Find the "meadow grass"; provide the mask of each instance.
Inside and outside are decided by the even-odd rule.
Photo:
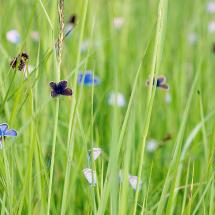
[[[64,11],[58,9],[59,1],[43,0],[11,0],[7,1],[1,0],[0,11],[0,124],[6,122],[10,128],[16,129],[18,133],[17,137],[9,137],[2,139],[4,147],[0,152],[0,204],[1,214],[118,214],[122,215],[127,214],[207,214],[211,215],[215,214],[214,161],[214,144],[215,140],[214,129],[215,108],[213,76],[215,57],[212,48],[214,42],[214,33],[208,31],[208,24],[215,19],[215,14],[207,13],[207,1],[199,0],[149,0],[96,0],[64,1]],[[30,57],[27,65],[27,71],[31,64],[34,68],[26,79],[23,72],[10,68],[10,60],[25,50]],[[74,94],[70,97],[62,96],[52,99],[49,81],[68,80],[68,87],[72,88]],[[98,85],[87,86],[77,83],[79,71],[93,70],[93,78],[99,77],[101,81]],[[70,35],[63,40],[63,17],[59,23],[59,13],[65,17],[65,25],[71,14],[77,14],[77,22]],[[121,107],[107,104],[110,92],[122,92],[126,100],[125,106]],[[10,29],[17,29],[22,40],[17,44],[12,44],[5,37]],[[170,89],[167,91],[153,85],[153,78],[163,74]],[[82,173],[84,168],[92,168],[96,173],[91,179],[97,179],[95,186],[90,185]],[[88,156],[88,151],[96,147],[103,149],[101,155],[95,162],[92,155]],[[130,175],[136,176],[136,191],[130,185]],[[32,31],[39,31],[39,41],[34,41],[31,36]],[[150,140],[154,140],[157,145],[154,149],[148,150]],[[56,53],[56,42],[60,37],[62,48]],[[117,17],[122,17],[123,22],[117,27],[114,23]],[[164,141],[166,134],[170,134],[170,140]],[[146,86],[147,79],[151,84]]]

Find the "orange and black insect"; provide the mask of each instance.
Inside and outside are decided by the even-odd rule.
[[[28,56],[27,52],[23,52],[16,57],[10,62],[10,66],[14,69],[18,69],[20,71],[24,70],[25,67],[27,62],[29,59],[29,54]]]

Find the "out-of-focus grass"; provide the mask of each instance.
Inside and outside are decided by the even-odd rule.
[[[59,27],[56,1],[47,1],[1,0],[0,12],[0,122],[6,122],[18,131],[18,137],[5,139],[3,149],[0,153],[0,196],[1,214],[147,214],[214,214],[214,126],[214,112],[215,102],[213,98],[214,88],[213,79],[214,65],[214,54],[211,50],[215,34],[208,32],[208,23],[214,20],[214,15],[209,15],[206,10],[207,2],[198,0],[193,1],[179,0],[172,1],[162,0],[141,1],[135,0],[65,1],[65,20],[73,13],[77,14],[78,21],[71,37],[64,40],[62,62],[59,75],[54,47]],[[26,81],[22,72],[15,72],[9,68],[10,59],[24,50],[30,55],[29,63],[35,68]],[[71,98],[63,97],[51,99],[48,82],[67,79],[70,87],[75,91]],[[77,73],[90,68],[101,80],[101,85],[90,87],[77,85]],[[169,92],[151,87],[147,88],[145,82],[155,74],[165,75],[170,86]],[[125,96],[127,103],[123,108],[109,106],[106,101],[111,91],[121,91]],[[173,138],[151,153],[146,150],[149,138],[161,141],[168,132]],[[96,187],[90,186],[84,177],[82,170],[87,167],[96,169],[97,183]],[[6,32],[15,28],[21,33],[21,42],[15,46],[6,40]],[[129,174],[138,176],[143,181],[142,190],[138,193],[132,189],[127,178]],[[101,157],[90,165],[87,159],[87,152],[93,147],[100,147],[103,151]],[[52,150],[56,142],[54,159],[52,187],[50,185],[50,174]],[[114,17],[123,17],[124,22],[121,28],[116,29],[113,24]],[[40,35],[40,42],[34,42],[31,37],[31,31],[38,31]],[[198,39],[191,44],[188,40],[189,34],[195,34]],[[89,45],[87,50],[81,51],[82,44],[88,40]],[[168,104],[165,100],[169,93],[172,101]],[[119,179],[119,169],[121,169],[123,181]],[[59,114],[56,108],[59,101]],[[50,199],[50,210],[48,206],[48,199]]]

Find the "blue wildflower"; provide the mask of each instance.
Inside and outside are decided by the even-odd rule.
[[[82,84],[82,83],[87,86],[96,85],[100,84],[100,80],[96,75],[95,77],[91,71],[86,71],[86,73],[84,74],[81,72],[79,73],[78,78],[78,84]]]
[[[17,132],[13,129],[8,130],[8,126],[7,123],[3,123],[1,124],[0,125],[0,149],[4,148],[3,147],[2,143],[2,139],[6,137],[10,136],[14,137],[12,136],[17,136]]]

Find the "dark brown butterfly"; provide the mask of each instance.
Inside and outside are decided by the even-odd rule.
[[[160,76],[156,78],[154,76],[153,81],[153,85],[154,85],[159,88],[161,88],[167,90],[169,89],[169,85],[167,84],[166,83],[166,78],[164,76]],[[150,84],[150,79],[148,79],[146,83],[148,87]]]
[[[28,56],[27,52],[23,52],[16,57],[10,62],[10,66],[14,69],[18,68],[19,71],[25,70],[24,69],[26,65],[26,63],[29,59],[29,54]]]
[[[68,88],[67,87],[67,81],[65,80],[61,80],[63,81],[58,82],[60,83],[50,82],[49,85],[52,89],[51,94],[52,97],[56,97],[60,95],[68,96],[72,96],[73,92],[72,89]]]

